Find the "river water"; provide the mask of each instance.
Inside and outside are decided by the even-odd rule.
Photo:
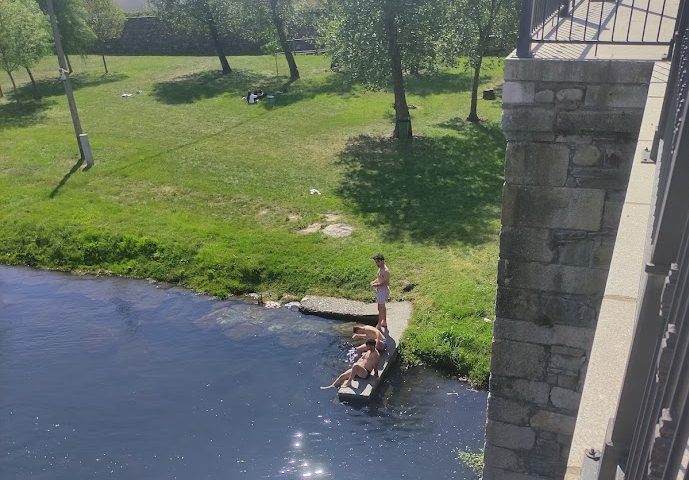
[[[486,394],[469,390],[465,385],[423,367],[394,369],[379,399],[368,407],[338,403],[335,390],[319,390],[345,368],[351,324],[308,316],[284,309],[271,310],[237,301],[221,301],[176,288],[127,279],[84,277],[0,266],[0,479],[279,479],[311,478],[344,479],[469,479],[475,476],[456,459],[453,449],[480,450],[483,442]]]

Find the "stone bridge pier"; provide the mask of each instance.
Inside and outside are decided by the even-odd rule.
[[[611,258],[653,66],[650,61],[529,59],[508,58],[505,65],[503,128],[507,143],[496,313],[487,418],[484,478],[488,480],[505,479],[560,479],[564,477],[585,375]]]

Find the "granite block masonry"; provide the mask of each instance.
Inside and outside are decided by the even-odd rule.
[[[523,59],[506,59],[502,126],[507,142],[498,282],[487,421],[484,480],[514,479],[563,479],[601,301],[604,290],[651,75],[653,62],[637,61]]]

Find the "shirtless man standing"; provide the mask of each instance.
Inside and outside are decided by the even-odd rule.
[[[370,283],[376,290],[376,298],[379,315],[379,319],[376,327],[381,331],[387,328],[386,303],[390,294],[389,284],[390,276],[389,270],[385,264],[384,257],[382,254],[378,254],[372,257],[378,267],[377,276]]]
[[[342,387],[348,387],[355,378],[359,377],[363,379],[367,378],[371,374],[378,374],[378,364],[380,359],[380,355],[376,349],[376,340],[370,338],[366,343],[367,350],[362,353],[360,357],[352,366],[352,367],[344,372],[330,385],[321,387],[323,389]]]
[[[386,347],[386,338],[377,328],[367,325],[357,326],[353,327],[353,332],[352,339],[359,340],[366,340],[371,339],[376,340],[376,348],[379,352],[383,352]],[[369,348],[364,344],[362,344],[356,348],[357,353],[362,353]]]

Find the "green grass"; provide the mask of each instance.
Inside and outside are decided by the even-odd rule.
[[[62,85],[54,80],[54,59],[48,58],[35,69],[43,99],[36,102],[23,74],[16,74],[22,85],[17,103],[11,94],[0,100],[0,204],[0,262],[45,268],[110,273],[170,281],[217,296],[259,291],[272,298],[309,293],[373,300],[368,283],[376,271],[370,255],[383,251],[393,275],[393,299],[413,299],[416,312],[402,344],[405,357],[455,371],[481,386],[487,382],[492,324],[482,319],[493,316],[504,141],[498,123],[500,103],[479,101],[479,114],[487,120],[480,125],[467,124],[470,74],[460,68],[409,80],[408,91],[416,139],[408,149],[390,139],[393,100],[390,92],[370,91],[328,71],[328,58],[315,56],[298,57],[303,79],[286,87],[286,76],[276,77],[273,56],[232,58],[235,73],[225,77],[217,73],[217,59],[200,57],[109,57],[110,76],[102,76],[100,58],[73,59],[75,92],[84,129],[89,135],[97,166],[87,172],[75,170],[76,146]],[[324,213],[334,213],[356,228],[352,237],[341,239],[295,234],[298,229],[323,220]],[[248,107],[241,97],[255,84],[267,91],[288,90],[274,100]],[[503,65],[497,60],[483,72],[485,85],[499,84]],[[402,279],[419,285],[410,294],[401,293]],[[309,188],[318,188],[323,195],[309,195]],[[127,99],[119,95],[143,91]],[[3,91],[12,89],[3,79]],[[281,61],[280,73],[288,71]]]

